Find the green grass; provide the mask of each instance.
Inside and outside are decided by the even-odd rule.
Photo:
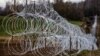
[[[76,56],[100,56],[100,50],[94,50],[90,51],[86,50],[84,50],[81,52]]]
[[[5,31],[2,26],[2,22],[5,16],[0,16],[0,36],[8,36],[8,35]],[[24,20],[20,19],[20,16],[19,19],[17,19],[19,23],[17,24],[22,24],[19,22],[22,22]],[[18,30],[15,32],[20,32],[21,31],[20,28],[15,28]],[[25,28],[25,25],[21,26],[20,25],[17,27],[21,27]],[[10,25],[13,25],[14,21],[13,23],[11,22],[9,22]],[[12,27],[11,26],[10,30],[15,30],[13,29],[12,28]],[[9,18],[8,16],[7,20]],[[13,17],[12,16],[12,18],[13,18]],[[26,21],[24,21],[24,22],[25,22]],[[6,22],[5,21],[5,23],[6,23]],[[9,27],[10,27],[10,26],[9,25]],[[5,28],[5,27],[4,26],[4,28]]]
[[[83,51],[79,54],[76,56],[89,56],[91,54],[96,56],[100,56],[100,50],[96,50],[98,51]],[[4,30],[2,27],[2,21],[4,17],[5,16],[0,16],[0,36],[8,36],[8,35]],[[71,23],[79,26],[83,23],[81,21],[68,21]]]
[[[5,33],[3,28],[2,27],[2,21],[4,17],[5,16],[0,16],[0,36],[4,36],[9,35]]]
[[[0,36],[7,36],[8,35],[4,30],[2,27],[2,21],[5,16],[0,16]],[[79,26],[83,23],[80,21],[68,21],[71,22],[71,23]]]
[[[68,21],[71,23],[79,26],[83,23],[81,21]]]

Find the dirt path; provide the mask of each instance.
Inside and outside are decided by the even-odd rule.
[[[4,42],[8,40],[12,37],[9,36],[0,36],[0,43],[6,43]]]
[[[0,36],[0,39],[6,39],[10,38],[10,36]]]

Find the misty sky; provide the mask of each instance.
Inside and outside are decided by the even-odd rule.
[[[7,1],[13,1],[11,0],[0,0],[0,7],[3,7],[4,8],[6,4]],[[83,1],[81,0],[63,0],[66,1],[78,2]],[[19,0],[20,2],[21,4],[21,0]],[[50,0],[53,1],[55,0]],[[24,0],[24,1],[25,1],[26,0]]]

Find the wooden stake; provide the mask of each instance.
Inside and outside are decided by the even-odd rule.
[[[45,48],[46,46],[46,37],[45,39]]]
[[[72,46],[72,41],[71,40],[72,40],[70,36],[70,53],[69,55],[71,56],[71,52]]]
[[[14,12],[16,12],[16,0],[14,0]]]

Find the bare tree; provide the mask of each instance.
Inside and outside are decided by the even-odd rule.
[[[91,16],[96,15],[94,14],[100,15],[100,0],[86,0],[85,3],[85,10],[86,16]]]

